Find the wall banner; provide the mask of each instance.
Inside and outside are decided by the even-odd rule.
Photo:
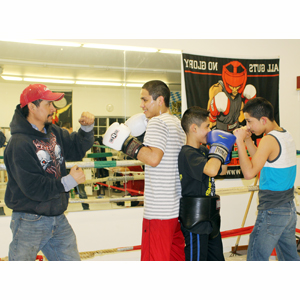
[[[183,60],[183,68],[185,84],[187,104],[187,108],[194,106],[199,106],[207,109],[212,112],[212,103],[221,103],[220,113],[216,116],[211,116],[211,123],[214,128],[220,129],[231,132],[237,127],[245,125],[244,116],[242,110],[245,103],[250,99],[256,96],[264,98],[271,102],[274,108],[275,120],[279,125],[279,59],[245,59],[229,58],[211,57],[184,53],[182,56]],[[242,178],[243,176],[238,166],[238,158],[233,160],[229,166],[226,178]],[[221,99],[228,99],[228,101],[223,101],[217,102],[216,98]],[[254,142],[261,137],[253,137]],[[237,155],[234,150],[233,157]]]
[[[61,100],[53,102],[55,109],[56,107],[56,112],[54,113],[52,123],[57,125],[61,127],[72,128],[72,91],[54,91],[52,92],[57,92],[61,93],[62,92],[65,94],[63,98]]]

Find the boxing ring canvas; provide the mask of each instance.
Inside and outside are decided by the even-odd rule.
[[[183,84],[182,93],[186,93],[182,99],[186,99],[186,108],[193,106],[198,106],[210,110],[212,127],[230,132],[238,127],[246,124],[242,110],[246,102],[255,97],[262,97],[270,101],[274,108],[275,121],[280,125],[279,114],[279,59],[249,59],[227,58],[198,55],[184,53],[182,56]],[[233,150],[233,159],[228,166],[228,171],[225,178],[243,178],[238,161],[237,152]],[[216,98],[223,94],[224,95],[222,108],[216,108]],[[256,145],[261,137],[252,136]]]

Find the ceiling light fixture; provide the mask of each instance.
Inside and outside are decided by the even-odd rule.
[[[122,83],[110,82],[104,82],[88,81],[76,81],[75,84],[84,85],[90,85],[107,86],[122,86]]]
[[[54,79],[38,78],[29,78],[25,77],[23,80],[27,82],[27,81],[32,82],[36,82],[51,83],[68,84],[74,84],[74,81],[72,80],[68,80]]]
[[[142,84],[128,83],[126,84],[124,84],[124,86],[129,87],[142,87],[143,86],[143,82]]]
[[[130,87],[140,88],[142,87],[144,83],[136,83],[116,82],[97,81],[73,80],[62,79],[48,78],[26,77],[13,76],[5,75],[1,75],[1,76],[4,80],[17,81],[35,82],[46,83],[70,84],[87,85],[103,86]]]
[[[0,76],[5,80],[17,81],[21,81],[24,79],[22,77],[10,76]]]

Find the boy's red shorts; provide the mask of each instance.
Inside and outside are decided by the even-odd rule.
[[[143,225],[141,255],[141,261],[185,261],[185,255],[184,251],[185,243],[184,237],[181,230],[180,225],[177,217],[173,219],[166,220],[152,219],[154,220],[143,219]]]

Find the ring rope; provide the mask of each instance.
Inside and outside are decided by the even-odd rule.
[[[99,168],[116,167],[120,167],[135,166],[144,165],[144,163],[138,160],[115,160],[111,161],[97,161],[81,162],[83,161],[75,162],[66,162],[66,168],[69,169],[76,165],[79,167],[84,168]],[[5,164],[0,164],[0,171],[2,170],[6,170],[6,168]]]
[[[119,176],[108,177],[98,178],[87,180],[84,182],[85,184],[94,183],[110,181],[125,181],[140,180],[144,180],[144,175],[135,175],[131,176],[125,175],[126,176],[122,176],[118,177]]]

